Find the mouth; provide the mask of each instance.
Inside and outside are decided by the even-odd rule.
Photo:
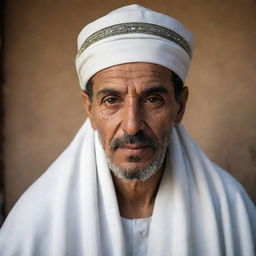
[[[129,155],[138,156],[143,154],[150,149],[152,148],[148,145],[132,144],[124,144],[126,145],[119,146],[118,149],[125,153]]]

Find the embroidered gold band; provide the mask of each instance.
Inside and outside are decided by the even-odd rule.
[[[192,50],[190,46],[186,40],[180,35],[174,31],[164,27],[158,25],[146,23],[132,22],[134,23],[123,23],[110,26],[102,29],[94,33],[86,39],[79,49],[77,56],[78,58],[83,52],[83,51],[91,45],[103,39],[113,36],[124,34],[138,33],[154,35],[161,37],[174,42],[184,49],[191,58],[192,56]]]

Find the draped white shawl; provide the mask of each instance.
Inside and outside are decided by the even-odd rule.
[[[6,256],[120,256],[125,255],[125,244],[115,191],[110,173],[108,169],[103,150],[88,120],[82,127],[70,145],[52,165],[25,193],[17,203],[9,215],[0,232],[0,256]],[[167,158],[165,172],[161,182],[155,203],[149,235],[148,248],[148,256],[220,256],[224,255],[251,256],[255,255],[256,228],[255,220],[256,216],[255,208],[240,184],[208,159],[200,149],[192,140],[180,124],[173,130]]]

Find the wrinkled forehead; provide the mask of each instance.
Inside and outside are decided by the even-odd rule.
[[[173,72],[169,69],[157,64],[142,62],[138,62],[140,63],[128,63],[116,65],[108,68],[106,68],[96,73],[92,78],[92,80],[99,79],[123,79],[146,78],[150,79],[151,78],[155,78],[164,79],[168,77],[169,78],[172,73]]]
[[[107,68],[98,72],[92,77],[91,81],[95,84],[113,84],[113,85],[121,83],[129,84],[133,84],[145,83],[143,84],[158,82],[162,83],[165,82],[170,82],[172,73],[172,71],[160,65],[150,63],[146,63],[140,62],[142,63],[129,63],[117,65]]]
[[[117,65],[107,68],[101,71],[94,75],[91,81],[93,85],[93,90],[96,94],[100,90],[106,90],[121,91],[125,92],[129,91],[140,92],[145,91],[151,88],[160,86],[165,87],[169,90],[171,86],[171,81],[172,71],[160,65],[149,63],[129,63],[125,64]]]

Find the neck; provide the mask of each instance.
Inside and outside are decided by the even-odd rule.
[[[112,174],[112,176],[117,196],[119,206],[120,214],[123,217],[131,219],[138,218],[144,218],[152,216],[154,205],[155,200],[158,189],[162,177],[163,171],[163,167],[153,175],[145,181],[141,181],[136,179],[132,180],[128,180],[120,178]]]

